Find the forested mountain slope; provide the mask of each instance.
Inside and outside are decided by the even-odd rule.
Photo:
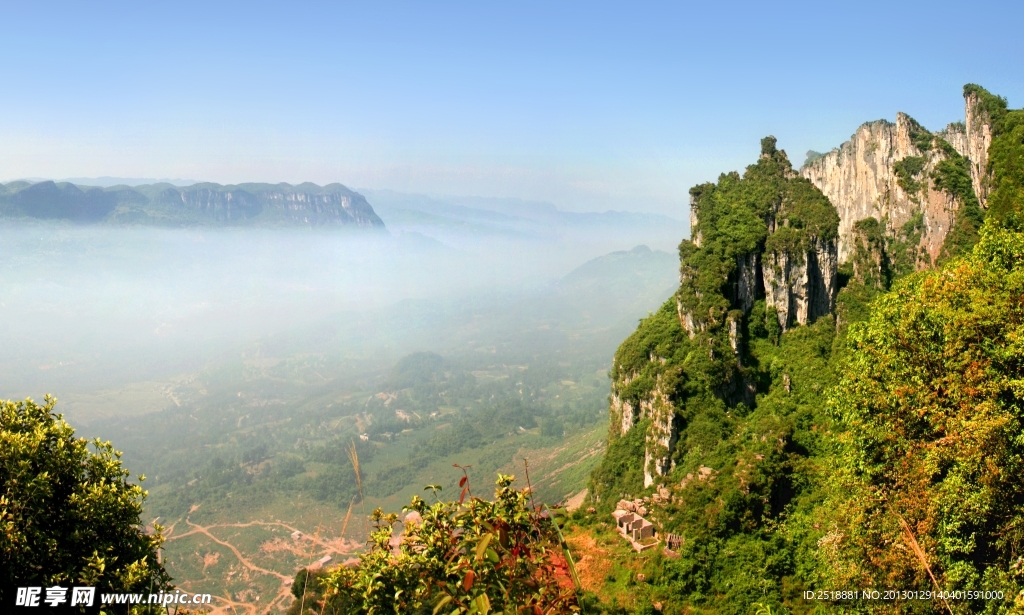
[[[663,539],[671,532],[682,540],[675,552],[652,550],[611,563],[606,581],[591,587],[611,603],[669,613],[747,613],[755,609],[788,612],[947,612],[944,600],[817,601],[804,599],[805,590],[885,589],[1002,592],[1000,600],[964,595],[947,601],[952,612],[1019,612],[1024,606],[1024,467],[1024,237],[1021,233],[1024,177],[1024,111],[1007,111],[1006,101],[970,84],[965,87],[969,122],[934,135],[901,114],[894,133],[890,125],[865,125],[857,134],[893,133],[887,148],[847,144],[796,172],[770,136],[763,140],[760,159],[745,170],[693,188],[693,238],[680,244],[680,290],[656,313],[645,319],[617,351],[613,365],[608,452],[591,477],[591,514],[577,513],[574,533],[583,568],[591,556],[583,545],[600,544],[619,500],[639,498]],[[847,184],[833,178],[866,161],[876,165],[877,174],[850,172]]]

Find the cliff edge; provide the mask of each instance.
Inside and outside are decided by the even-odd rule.
[[[958,221],[971,227],[965,231],[976,233],[978,224],[973,224],[977,209],[985,207],[989,188],[987,178],[988,149],[992,140],[992,117],[983,100],[985,91],[968,85],[965,89],[965,121],[950,124],[940,132],[931,133],[907,114],[897,113],[895,124],[884,120],[865,123],[841,146],[806,163],[799,173],[824,193],[836,208],[840,218],[838,252],[840,263],[853,259],[858,240],[857,223],[868,218],[878,221],[887,237],[905,241],[912,236],[919,252],[913,263],[916,269],[930,268],[945,256],[957,254],[959,248],[947,241]]]
[[[704,454],[691,443],[693,429],[711,416],[734,417],[758,408],[761,398],[780,389],[788,395],[792,381],[780,357],[765,365],[788,330],[814,326],[818,336],[835,336],[874,293],[884,290],[896,278],[965,253],[977,242],[990,190],[989,148],[1005,101],[974,85],[964,87],[965,120],[933,133],[902,112],[894,122],[878,121],[863,124],[848,142],[795,170],[773,136],[762,139],[760,159],[742,173],[723,173],[718,180],[691,188],[691,238],[680,243],[680,288],[673,298],[623,342],[614,359],[611,376],[609,452],[632,441],[632,452],[621,452],[624,465],[629,457],[640,469],[623,482],[608,472],[596,472],[591,490],[597,497],[625,497],[664,482],[677,466]],[[839,292],[850,285],[845,304]]]

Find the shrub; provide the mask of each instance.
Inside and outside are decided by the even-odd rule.
[[[157,560],[157,551],[163,540],[159,532],[147,534],[140,519],[146,492],[131,481],[111,443],[97,440],[90,443],[74,436],[74,430],[53,410],[57,401],[48,395],[41,406],[32,401],[0,401],[0,605],[13,604],[16,587],[81,584],[96,587],[96,593],[158,591],[171,587],[169,577]]]
[[[466,476],[461,483],[463,491],[459,501],[439,501],[432,505],[415,495],[406,511],[415,512],[420,520],[406,522],[400,546],[391,548],[397,516],[377,509],[373,512],[374,525],[368,551],[362,554],[357,568],[340,567],[332,571],[323,582],[326,605],[338,612],[355,614],[386,613],[420,614],[453,613],[567,613],[579,611],[574,575],[556,522],[546,510],[542,512],[531,505],[529,492],[512,488],[513,476],[498,474],[493,502],[471,496]]]

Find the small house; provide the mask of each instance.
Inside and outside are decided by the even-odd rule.
[[[665,537],[665,541],[666,547],[670,550],[676,551],[682,546],[683,542],[683,537],[675,534],[669,533]]]
[[[642,517],[636,516],[633,521],[631,527],[631,535],[635,541],[640,541],[646,539],[650,539],[654,538],[654,528],[653,524]]]
[[[623,536],[637,542],[647,539],[653,539],[655,536],[655,530],[654,525],[639,514],[621,508],[614,511],[612,515],[618,530]]]
[[[635,516],[634,513],[621,509],[617,509],[612,514],[613,518],[616,522],[616,526],[619,531],[624,533],[628,531],[626,527],[631,527],[631,524]]]

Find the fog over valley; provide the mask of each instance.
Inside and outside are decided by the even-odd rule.
[[[18,201],[9,196],[35,187],[10,185],[0,235],[5,254],[0,263],[0,385],[6,398],[57,396],[59,409],[82,436],[109,439],[134,473],[148,475],[146,517],[170,527],[166,565],[182,588],[214,592],[276,592],[274,575],[240,581],[226,564],[196,566],[192,552],[216,553],[216,545],[179,528],[275,519],[335,541],[326,553],[353,554],[366,538],[367,524],[346,521],[362,488],[369,504],[396,508],[427,484],[454,485],[452,462],[475,466],[474,475],[485,485],[499,470],[519,474],[524,459],[530,457],[539,497],[554,504],[580,492],[602,450],[608,373],[615,348],[641,318],[657,308],[678,285],[676,246],[687,224],[665,216],[618,212],[566,213],[549,204],[505,199],[431,197],[367,189],[362,219],[379,216],[384,225],[335,224],[321,211],[313,226],[273,208],[274,194],[360,203],[362,192],[286,186],[136,187],[127,201],[124,186],[102,189],[50,183]],[[268,555],[259,550],[278,528],[255,525],[229,540],[267,569],[286,575],[302,564],[301,549]],[[46,218],[82,202],[106,204],[83,223]],[[239,211],[244,193],[260,195],[269,205]],[[343,451],[357,444],[362,484]]]
[[[525,215],[514,214],[515,203],[482,200],[491,209],[452,204],[424,197],[388,193],[381,211],[388,231],[357,229],[264,228],[105,226],[17,220],[3,221],[0,232],[6,255],[0,263],[0,281],[4,289],[0,305],[0,342],[6,350],[0,360],[10,396],[41,395],[40,386],[73,406],[73,393],[191,371],[266,335],[301,329],[333,316],[336,323],[351,322],[412,299],[446,306],[487,297],[516,295],[549,286],[577,266],[600,255],[644,244],[672,252],[685,225],[670,219],[632,214],[561,214],[551,206],[537,213],[538,205],[521,203]]]

